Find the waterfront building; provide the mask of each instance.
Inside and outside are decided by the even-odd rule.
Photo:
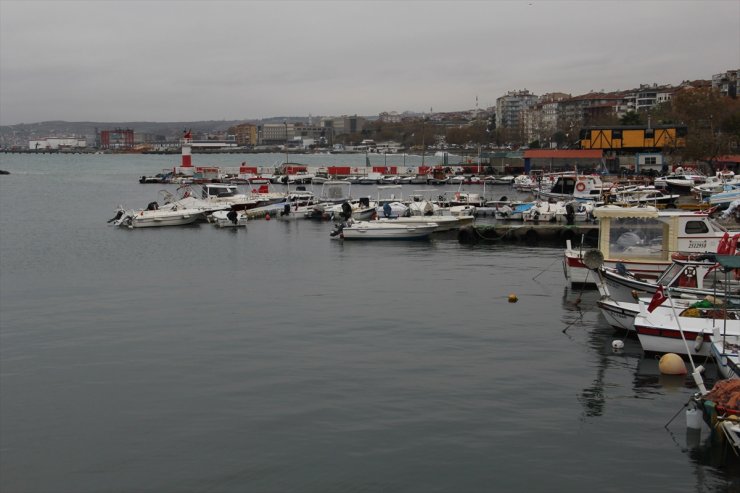
[[[241,147],[251,147],[258,144],[257,131],[257,125],[249,123],[243,123],[230,128],[229,129],[230,134],[234,135],[237,145]]]
[[[295,136],[295,127],[293,123],[282,123],[278,124],[262,124],[257,127],[258,139],[258,145],[284,145],[288,140],[292,140]]]
[[[28,146],[29,150],[53,150],[86,148],[87,144],[86,139],[75,137],[46,137],[40,139],[30,140]]]

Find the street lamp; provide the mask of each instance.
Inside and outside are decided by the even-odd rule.
[[[288,127],[287,120],[284,120],[285,136],[285,150],[286,158],[285,162],[287,166],[288,160]]]

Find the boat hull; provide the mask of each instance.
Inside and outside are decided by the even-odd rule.
[[[198,210],[185,212],[179,211],[172,212],[166,211],[153,211],[158,213],[149,214],[141,213],[131,216],[123,221],[121,225],[134,229],[143,228],[158,227],[179,226],[191,224],[201,219],[204,215]]]
[[[429,223],[421,225],[405,225],[401,224],[397,225],[379,225],[374,222],[358,222],[353,224],[344,226],[339,228],[332,233],[332,237],[345,240],[399,240],[426,239],[435,231],[438,226],[436,223]]]

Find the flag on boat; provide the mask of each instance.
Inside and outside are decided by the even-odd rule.
[[[659,285],[647,309],[648,312],[652,312],[656,308],[662,304],[667,298],[664,293],[663,285]]]
[[[725,233],[718,243],[717,254],[724,255],[728,254],[730,247],[730,236],[728,232]]]

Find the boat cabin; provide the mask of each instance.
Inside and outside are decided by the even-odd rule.
[[[588,200],[599,200],[604,190],[604,185],[599,176],[595,175],[566,175],[559,176],[549,191],[551,194],[555,194],[561,196],[571,196],[577,199]]]
[[[239,193],[236,185],[216,183],[208,183],[202,185],[201,196],[202,199],[207,200],[215,198],[223,198],[234,197]]]
[[[664,263],[670,262],[671,254],[676,252],[693,253],[716,252],[720,241],[727,230],[703,213],[695,213],[683,211],[663,211],[653,207],[641,207],[625,208],[613,206],[605,206],[594,209],[593,214],[599,221],[599,249],[606,259],[625,259]]]

